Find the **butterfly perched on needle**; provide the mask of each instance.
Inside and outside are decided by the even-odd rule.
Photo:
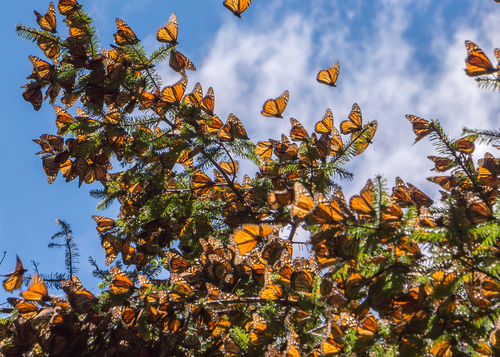
[[[351,111],[347,120],[342,121],[340,125],[340,132],[345,135],[346,134],[350,134],[358,132],[362,129],[362,116],[360,108],[358,104],[354,103],[352,107]]]
[[[116,44],[120,46],[128,45],[136,43],[138,40],[136,35],[130,27],[122,20],[118,18],[116,18],[116,20],[117,32],[113,35],[115,40]]]
[[[332,87],[336,87],[336,82],[339,74],[340,66],[338,61],[333,64],[333,65],[326,69],[321,69],[317,74],[316,78],[319,83],[322,83]]]
[[[241,18],[241,14],[249,7],[253,0],[224,0],[223,5],[228,9],[236,16],[240,18]]]
[[[17,261],[16,263],[16,267],[14,271],[8,274],[4,275],[6,278],[3,282],[3,286],[6,291],[8,292],[12,292],[13,290],[20,289],[22,284],[23,276],[24,274],[27,270],[23,268],[22,262],[18,256],[16,256]]]
[[[473,77],[476,76],[492,74],[499,70],[498,65],[496,69],[485,54],[477,45],[470,41],[466,40],[465,43],[468,55],[465,61],[466,65],[465,73],[469,76]],[[495,55],[498,61],[500,67],[500,50],[495,48]]]
[[[282,115],[287,105],[289,97],[289,90],[285,90],[280,96],[275,99],[268,99],[264,104],[261,113],[264,116],[274,117],[279,118],[283,118]]]
[[[178,42],[177,43],[178,31],[178,23],[176,15],[172,13],[166,25],[158,29],[156,33],[156,37],[159,42],[167,43],[175,46]]]
[[[414,115],[406,114],[406,118],[411,122],[413,131],[416,136],[416,138],[414,144],[416,143],[428,135],[435,130],[433,124],[429,122],[429,121]]]
[[[53,2],[50,2],[47,13],[43,16],[36,11],[34,11],[34,13],[37,19],[37,22],[41,29],[52,33],[56,33],[57,32],[56,27],[57,23],[56,22],[56,15],[55,8]]]

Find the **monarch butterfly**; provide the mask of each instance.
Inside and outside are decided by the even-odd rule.
[[[410,194],[410,189],[408,188],[404,182],[400,177],[396,177],[396,186],[392,189],[393,191],[392,198],[399,206],[404,208],[412,204],[412,202]]]
[[[27,78],[31,78],[37,80],[51,81],[55,73],[54,70],[54,66],[47,62],[48,61],[43,60],[38,57],[30,55],[28,57],[33,67],[33,71],[32,75]]]
[[[185,74],[185,69],[193,71],[196,71],[196,67],[194,65],[188,58],[178,51],[172,50],[170,56],[169,65],[175,72],[180,73],[184,78]]]
[[[184,77],[172,85],[166,87],[162,90],[160,99],[164,102],[171,104],[179,103],[183,96],[188,82],[188,78]]]
[[[303,184],[298,181],[294,183],[294,199],[291,212],[294,218],[300,220],[307,216],[311,212],[314,207],[314,201],[311,195],[308,191]]]
[[[222,170],[227,174],[231,176],[236,176],[237,173],[239,168],[239,163],[238,161],[234,161],[232,162],[220,162],[219,164]]]
[[[175,46],[178,42],[177,43],[178,31],[178,21],[176,16],[173,12],[170,16],[168,21],[165,26],[159,28],[156,33],[156,37],[159,42],[167,43]]]
[[[274,139],[273,141],[269,140],[270,141],[261,141],[257,142],[257,144],[255,148],[255,152],[260,156],[261,160],[264,160],[266,158],[271,158],[275,144],[274,143]]]
[[[42,151],[39,153],[53,153],[54,151],[59,153],[63,150],[64,140],[64,139],[58,136],[49,134],[42,134],[39,139],[34,139],[33,141],[41,146]]]
[[[351,111],[347,120],[342,121],[340,125],[340,132],[345,135],[346,134],[351,134],[360,131],[362,127],[362,116],[361,111],[358,104],[354,103],[352,107]]]
[[[118,320],[118,319],[122,321],[126,326],[131,327],[135,325],[136,325],[137,321],[142,313],[143,309],[138,311],[132,308],[123,306],[118,306],[120,307],[114,307],[111,312],[113,317]]]
[[[126,294],[131,293],[134,289],[134,284],[127,275],[118,268],[113,265],[110,269],[111,276],[110,291],[113,295]]]
[[[329,202],[327,201],[323,194],[319,193],[315,193],[314,202],[314,208],[312,212],[306,218],[306,222],[309,224],[320,224],[324,225],[337,224],[345,218],[342,210],[339,205],[337,201]]]
[[[475,149],[475,145],[474,143],[478,136],[479,135],[475,134],[473,135],[469,135],[463,138],[457,140],[452,143],[453,147],[456,148],[457,151],[468,154],[472,154],[473,153]]]
[[[465,61],[466,65],[465,73],[469,76],[473,77],[475,76],[486,75],[494,73],[499,69],[494,67],[488,58],[484,53],[477,45],[470,41],[466,40],[465,43],[468,55]],[[495,55],[500,63],[499,52],[495,49]]]
[[[317,122],[315,125],[315,132],[319,134],[326,134],[331,135],[334,128],[334,119],[332,111],[328,108],[324,116],[321,121]]]
[[[27,270],[23,268],[23,267],[22,263],[20,259],[16,254],[16,267],[14,271],[3,276],[7,277],[3,282],[4,291],[11,292],[14,290],[22,288],[21,287],[24,274]]]
[[[77,1],[78,0],[59,0],[58,5],[58,10],[61,15],[65,15],[66,16],[71,14],[77,10],[80,6]]]
[[[210,116],[210,118],[206,120],[205,125],[206,123],[205,129],[208,134],[213,135],[217,135],[219,131],[224,125],[224,124],[219,118],[217,115],[212,115],[214,116]]]
[[[418,209],[423,206],[429,207],[433,204],[433,200],[420,190],[419,189],[408,182],[407,184],[410,190],[410,196],[412,201]]]
[[[252,2],[254,0],[224,0],[223,5],[228,9],[236,16],[240,18],[241,18],[241,14],[247,9]]]
[[[196,195],[201,198],[205,196],[210,193],[213,189],[214,185],[215,186],[213,181],[204,173],[200,171],[194,173],[191,179],[191,185]]]
[[[270,299],[274,300],[279,299],[283,296],[283,293],[280,285],[273,282],[271,277],[266,274],[266,282],[264,287],[259,293],[259,297],[263,299]]]
[[[340,328],[334,321],[330,321],[328,325],[328,329],[330,333],[328,337],[324,341],[321,345],[321,350],[325,356],[333,356],[339,354],[342,350],[344,346],[343,341],[344,332]]]
[[[105,264],[110,265],[116,258],[118,254],[122,252],[123,245],[123,241],[113,235],[108,233],[101,237],[101,245],[105,252]]]
[[[100,233],[104,233],[114,228],[115,226],[115,221],[112,219],[103,216],[97,215],[93,215],[91,218],[95,221],[97,225],[96,228],[99,234]]]
[[[77,312],[82,313],[87,313],[92,310],[93,312],[92,307],[97,299],[94,295],[84,288],[82,284],[78,278],[74,274],[70,279],[61,281],[61,286],[65,292],[69,303],[72,308]]]
[[[277,239],[272,239],[263,247],[262,252],[262,258],[268,262],[272,266],[279,260],[289,258],[293,255],[293,250],[291,244],[289,240],[279,238],[275,238]]]
[[[484,156],[484,158],[478,160],[478,165],[483,168],[487,169],[490,172],[496,176],[500,175],[500,159],[495,158],[491,153],[487,152],[486,152]]]
[[[492,216],[491,210],[481,199],[471,192],[468,192],[466,199],[467,217],[472,223],[480,223],[485,222],[491,220]]]
[[[383,220],[389,223],[399,222],[401,219],[403,215],[403,213],[400,207],[397,203],[393,202],[389,202],[382,211],[381,214]]]
[[[231,141],[235,139],[239,139],[248,140],[249,138],[245,129],[241,121],[232,113],[230,113],[226,122],[220,129],[217,134],[221,141]]]
[[[31,319],[37,315],[39,311],[39,309],[36,303],[37,302],[32,302],[20,299],[14,298],[7,298],[8,302],[15,308],[16,308],[21,316],[26,319]]]
[[[411,122],[413,131],[416,136],[416,138],[414,142],[414,144],[421,140],[422,139],[435,130],[433,124],[426,120],[414,115],[406,114],[406,118]]]
[[[182,273],[190,268],[191,268],[191,264],[181,256],[174,256],[176,257],[172,257],[169,261],[169,270],[174,273]]]
[[[80,179],[79,186],[83,182],[90,184],[96,180],[100,180],[105,179],[108,171],[111,167],[111,164],[109,162],[109,158],[106,153],[102,153],[97,155],[94,155],[86,159],[80,158],[76,160],[76,163]]]
[[[294,141],[307,141],[310,136],[309,135],[307,131],[299,121],[293,118],[289,118],[292,126],[290,133],[290,138]]]
[[[314,277],[312,273],[304,269],[304,270],[292,272],[291,279],[290,281],[292,289],[303,292],[310,293],[312,290],[314,279]]]
[[[53,63],[53,64],[57,65],[60,55],[60,47],[59,43],[54,41],[50,38],[43,36],[41,36],[37,38],[37,43],[38,47],[42,50],[46,57],[50,59]]]
[[[35,111],[37,111],[41,109],[43,99],[42,90],[41,92],[42,85],[39,83],[31,83],[24,86],[26,88],[24,92],[22,94],[24,100],[31,103]]]
[[[458,180],[455,177],[451,176],[433,176],[426,179],[429,181],[435,183],[439,185],[443,188],[448,191],[451,191],[451,189],[458,186],[459,184]]]
[[[58,105],[54,105],[53,107],[56,113],[56,125],[58,129],[57,135],[65,135],[69,129],[71,125],[71,124],[76,123],[74,119],[69,113],[59,106]]]
[[[27,290],[20,294],[27,300],[34,301],[39,301],[46,302],[52,300],[48,293],[47,289],[43,280],[36,272],[31,278],[30,284]]]
[[[369,179],[362,190],[361,189],[360,195],[356,195],[352,196],[349,202],[350,208],[352,211],[358,214],[358,219],[361,220],[367,219],[371,219],[373,213],[374,213],[372,204],[373,202],[373,196],[372,198],[374,187],[372,181]]]
[[[477,179],[480,183],[488,188],[497,188],[500,184],[500,180],[497,176],[497,175],[492,173],[491,171],[484,167],[478,167],[477,172]]]
[[[378,325],[374,317],[373,316],[369,316],[363,321],[362,325],[357,327],[357,333],[362,336],[364,337],[373,338],[378,331]]]
[[[377,128],[378,125],[376,120],[370,122],[364,131],[362,137],[357,139],[354,145],[355,149],[355,155],[359,155],[364,152],[370,143],[372,143],[371,139],[373,138],[376,132]]]
[[[288,205],[292,203],[293,199],[294,192],[293,189],[285,189],[287,190],[279,191],[273,191],[268,193],[268,201],[270,205],[271,209],[276,210],[280,207]]]
[[[64,57],[60,65],[71,64],[76,68],[96,66],[102,66],[102,58],[99,65],[98,59],[94,59],[94,61],[90,62],[86,65],[87,61],[89,58],[89,54],[85,46],[85,45],[74,43],[69,46],[69,54]],[[110,67],[108,72],[112,73]]]
[[[205,96],[201,101],[200,106],[202,110],[210,116],[214,115],[215,98],[213,88],[209,87]]]
[[[331,66],[327,69],[323,69],[319,71],[316,77],[317,81],[321,83],[325,84],[329,86],[336,87],[336,82],[339,74],[340,66],[338,61]]]
[[[138,40],[135,34],[131,28],[122,20],[116,17],[116,21],[117,31],[113,36],[114,36],[115,43],[120,46],[133,44],[137,42],[138,42]]]
[[[275,229],[273,226],[262,224],[263,225],[249,224],[245,224],[232,235],[231,240],[237,247],[240,255],[244,255],[248,253],[254,249],[256,245],[262,241],[266,237],[273,233]]]
[[[280,96],[275,99],[268,99],[264,104],[261,113],[264,116],[274,117],[279,118],[283,118],[282,115],[287,105],[289,98],[289,91],[285,90]]]
[[[453,345],[452,347],[452,342],[449,340],[445,340],[441,341],[436,341],[433,345],[433,346],[430,350],[430,351],[434,356],[441,357],[451,357],[455,355]]]
[[[57,33],[56,27],[57,23],[56,21],[56,17],[55,8],[53,2],[50,2],[49,5],[47,13],[43,16],[36,11],[33,12],[36,16],[38,25],[39,25],[42,30],[48,31],[53,33]]]
[[[249,323],[250,327],[250,340],[253,345],[257,346],[262,346],[267,344],[272,337],[272,335],[269,330],[266,322],[260,315],[254,314],[252,316],[252,322]]]
[[[435,156],[428,156],[427,158],[435,163],[435,167],[430,171],[443,172],[447,171],[450,169],[457,164],[452,159],[443,157]]]
[[[199,83],[200,82],[196,83],[191,93],[187,94],[186,95],[183,99],[183,103],[191,104],[196,106],[199,107],[202,99],[203,99],[203,93],[201,84]]]

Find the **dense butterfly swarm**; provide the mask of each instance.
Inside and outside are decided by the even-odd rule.
[[[49,184],[60,174],[67,182],[78,179],[80,184],[100,181],[105,188],[93,191],[103,209],[117,199],[121,207],[117,219],[94,216],[109,270],[96,267],[103,291],[97,297],[84,287],[72,270],[59,282],[66,298],[49,295],[44,278],[36,273],[28,278],[19,257],[15,271],[7,275],[3,285],[8,292],[20,288],[24,279],[29,285],[19,298],[10,298],[11,312],[0,324],[1,356],[338,356],[487,356],[500,354],[500,328],[498,322],[500,291],[498,210],[496,203],[500,180],[500,159],[488,153],[475,165],[471,157],[477,140],[489,141],[485,134],[471,132],[456,141],[449,138],[438,123],[407,114],[417,141],[429,136],[439,155],[429,157],[435,164],[434,172],[449,174],[427,178],[443,188],[439,205],[416,187],[398,177],[391,193],[381,176],[367,182],[359,194],[345,200],[338,182],[353,176],[342,166],[366,149],[378,128],[375,120],[364,125],[358,104],[336,130],[330,108],[316,124],[312,135],[293,117],[289,136],[252,143],[242,122],[232,113],[225,123],[214,114],[215,96],[211,87],[205,95],[199,82],[188,95],[186,70],[196,69],[188,58],[176,50],[178,26],[174,13],[156,35],[163,45],[149,56],[128,24],[117,18],[116,47],[100,49],[93,21],[76,0],[60,0],[57,8],[70,32],[65,39],[58,34],[55,6],[51,3],[45,16],[35,12],[39,28],[17,25],[17,35],[36,43],[48,60],[29,55],[33,69],[22,95],[38,111],[45,99],[55,109],[57,134],[45,134],[36,139]],[[498,72],[479,48],[467,40],[467,73],[475,77]],[[262,115],[281,118],[290,97],[288,91],[263,103]],[[294,257],[294,236],[299,226],[311,233],[307,243],[309,258]],[[168,59],[171,68],[182,76],[175,84],[163,86],[156,64]],[[318,74],[317,81],[334,87],[340,68],[338,62]],[[253,178],[243,174],[241,184],[237,179],[241,159],[259,167]],[[252,2],[226,0],[223,4],[237,16]],[[112,173],[111,157],[123,164],[124,170]],[[167,280],[157,279],[163,270],[170,272]],[[73,246],[66,240],[67,260]],[[78,102],[74,115],[67,111]]]

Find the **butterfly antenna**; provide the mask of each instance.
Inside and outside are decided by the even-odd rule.
[[[6,251],[4,251],[3,256],[0,262],[0,266],[2,264],[6,255]]]

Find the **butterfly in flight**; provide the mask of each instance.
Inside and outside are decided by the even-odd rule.
[[[477,45],[472,42],[467,40],[465,44],[467,50],[466,67],[465,71],[467,75],[472,77],[476,76],[492,74],[498,71],[498,68],[494,68],[488,57],[484,53]],[[500,66],[500,50],[495,48],[495,54]]]
[[[23,276],[24,274],[27,270],[23,268],[20,258],[16,256],[17,260],[16,267],[14,271],[3,276],[8,277],[3,281],[3,285],[4,289],[8,292],[12,292],[13,290],[20,289],[22,284]]]
[[[177,43],[178,31],[178,23],[176,15],[172,13],[166,25],[158,29],[156,33],[156,37],[159,42],[167,43],[175,46],[178,42]]]
[[[274,117],[279,118],[283,118],[282,115],[287,105],[289,97],[289,90],[285,90],[280,96],[275,99],[268,99],[264,104],[261,113],[264,116]]]
[[[240,18],[241,18],[241,14],[249,7],[253,0],[224,0],[223,5],[228,9],[236,16]]]
[[[323,69],[319,71],[316,77],[317,81],[320,83],[322,83],[332,87],[336,87],[336,82],[339,74],[340,66],[338,61],[331,66],[327,69]]]

